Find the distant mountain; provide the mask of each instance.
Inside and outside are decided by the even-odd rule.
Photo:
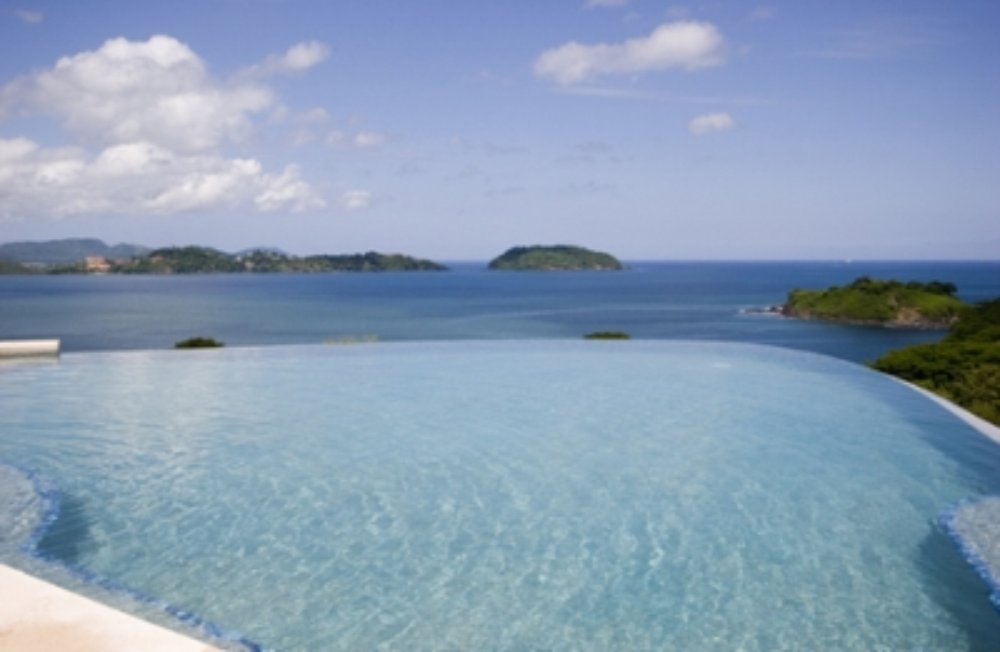
[[[150,248],[131,244],[118,244],[111,247],[99,239],[89,238],[71,238],[46,241],[23,241],[0,244],[0,260],[26,264],[56,265],[77,263],[89,256],[100,256],[110,260],[123,260],[145,255],[150,252]]]

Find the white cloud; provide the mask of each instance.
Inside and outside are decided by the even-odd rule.
[[[44,16],[43,12],[23,9],[18,9],[13,13],[25,23],[30,24],[39,24],[44,20]]]
[[[382,133],[373,131],[362,131],[349,134],[339,130],[333,130],[328,133],[326,139],[327,144],[332,147],[362,149],[374,149],[384,144],[388,139],[386,135]]]
[[[52,67],[0,86],[0,120],[6,115],[54,117],[74,143],[67,147],[42,147],[28,138],[0,139],[0,218],[20,216],[66,216],[82,214],[156,214],[249,206],[261,210],[301,210],[322,206],[322,200],[292,165],[278,174],[268,173],[256,158],[230,158],[224,151],[229,144],[246,140],[254,129],[254,118],[280,106],[271,89],[243,76],[225,82],[210,77],[203,61],[185,44],[169,36],[155,36],[146,41],[110,40],[97,49],[62,58]],[[322,54],[315,44],[299,44],[279,58],[288,69],[305,69]]]
[[[688,123],[688,128],[691,133],[697,135],[703,135],[715,132],[724,131],[730,129],[735,126],[735,122],[731,116],[727,113],[712,113],[695,117]]]
[[[323,207],[325,203],[312,189],[307,183],[298,178],[299,170],[297,166],[288,165],[279,177],[264,177],[261,191],[254,198],[254,203],[262,211],[273,211],[289,207],[295,211],[299,211]]]
[[[386,136],[381,133],[368,131],[370,132],[360,132],[354,135],[353,142],[355,147],[363,149],[369,149],[377,147],[383,144],[386,140]]]
[[[328,58],[331,49],[325,44],[318,41],[300,42],[292,46],[282,54],[268,56],[263,63],[250,68],[245,72],[249,76],[258,76],[263,77],[275,74],[301,72],[318,64]]]
[[[43,148],[25,138],[0,141],[0,218],[39,214],[60,217],[97,213],[134,215],[161,214],[236,207],[248,203],[263,211],[283,209],[294,211],[320,207],[323,203],[310,186],[298,178],[298,168],[289,165],[280,175],[267,174],[256,159],[228,159],[215,154],[182,155],[148,142],[123,143],[105,148],[91,159],[79,148]]]
[[[310,124],[321,124],[327,122],[329,119],[329,113],[323,107],[315,107],[300,114],[299,119],[302,122]]]
[[[721,64],[724,60],[724,40],[717,28],[710,23],[690,21],[675,21],[658,26],[649,36],[630,39],[618,44],[602,44],[586,45],[574,41],[543,52],[534,63],[535,75],[550,78],[562,85],[575,84],[596,76],[607,75],[624,75],[675,68],[693,70]]]
[[[341,206],[346,210],[351,211],[365,209],[370,205],[372,197],[369,191],[358,189],[354,189],[346,192],[341,196]]]
[[[134,42],[119,38],[107,41],[99,49],[61,58],[52,68],[11,82],[0,90],[0,107],[20,107],[30,112],[53,115],[76,137],[105,144],[144,141],[190,152],[214,148],[226,141],[240,141],[251,131],[251,117],[274,104],[273,92],[251,82],[231,86],[211,80],[202,60],[186,45],[168,36],[155,36],[144,42]]]

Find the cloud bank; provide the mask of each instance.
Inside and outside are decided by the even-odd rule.
[[[322,200],[307,183],[298,178],[298,167],[288,166],[278,173],[266,171],[260,162],[251,158],[231,158],[224,152],[228,146],[246,141],[254,130],[254,119],[279,106],[273,90],[244,76],[230,82],[211,77],[204,62],[189,46],[171,37],[159,35],[142,42],[111,38],[98,49],[61,58],[51,68],[11,81],[0,88],[0,116],[48,117],[59,123],[72,144],[64,147],[44,147],[28,138],[0,139],[0,217],[120,213],[155,214],[245,206],[261,210],[301,210],[322,205]],[[304,43],[264,62],[274,71],[305,69],[323,59],[326,50],[320,44]]]
[[[629,39],[621,43],[585,45],[574,41],[545,51],[535,60],[534,71],[539,77],[548,78],[562,85],[570,85],[607,75],[631,75],[645,72],[671,69],[694,70],[718,65],[724,62],[724,39],[715,26],[709,23],[690,21],[675,21],[658,26],[649,36]]]

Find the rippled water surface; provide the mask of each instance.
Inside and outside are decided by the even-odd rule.
[[[1000,449],[927,399],[881,375],[829,358],[767,347],[687,342],[554,341],[411,343],[202,351],[69,354],[57,361],[0,367],[0,456],[60,487],[62,512],[36,551],[171,603],[267,646],[284,650],[368,649],[607,650],[979,650],[1000,649],[1000,619],[988,601],[986,588],[937,524],[940,512],[961,499],[999,491]],[[24,553],[0,546],[8,564]]]

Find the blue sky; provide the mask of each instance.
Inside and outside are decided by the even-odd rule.
[[[683,5],[651,0],[475,1],[178,0],[158,2],[0,0],[0,241],[85,236],[154,245],[201,243],[231,251],[261,244],[299,253],[397,251],[448,260],[489,258],[516,244],[572,243],[603,249],[627,259],[991,258],[1000,252],[1000,3],[989,1],[691,2]]]

